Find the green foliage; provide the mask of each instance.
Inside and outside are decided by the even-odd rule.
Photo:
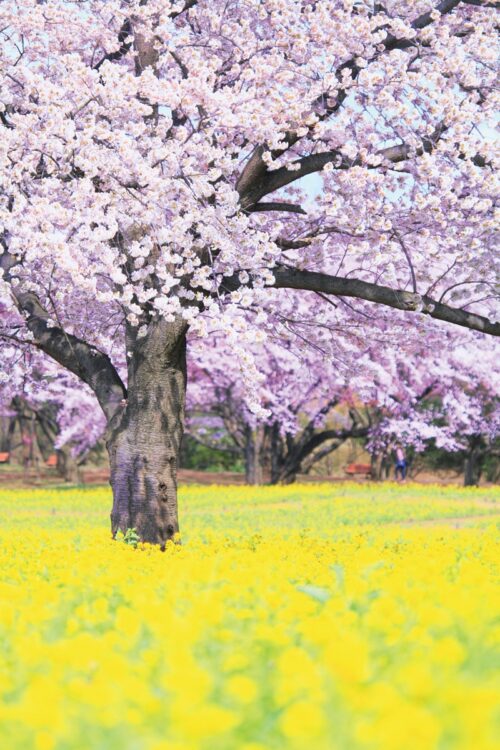
[[[234,451],[227,438],[226,442],[221,441],[221,448],[216,448],[210,447],[199,442],[189,435],[185,435],[183,440],[180,463],[182,468],[192,470],[215,472],[227,471],[230,472],[243,472],[244,468],[242,459]]]
[[[123,531],[118,531],[115,536],[115,540],[136,548],[140,542],[140,538],[137,532],[136,528],[128,528],[124,535]]]
[[[464,469],[464,465],[467,455],[467,451],[463,450],[454,452],[450,452],[437,448],[432,440],[424,453],[417,457],[418,462],[426,469],[432,471],[454,471],[458,474],[462,473]],[[481,478],[489,482],[498,482],[500,477],[500,441],[498,440],[491,445],[487,445],[485,441],[481,439],[478,452],[477,459],[481,467]]]

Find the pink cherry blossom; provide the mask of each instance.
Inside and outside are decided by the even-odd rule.
[[[251,413],[264,417],[257,349],[271,335],[291,346],[301,341],[346,364],[364,356],[364,342],[397,340],[402,353],[419,350],[423,338],[437,336],[452,324],[495,336],[500,331],[495,296],[495,151],[491,127],[496,109],[496,13],[491,4],[457,0],[395,0],[382,4],[349,0],[247,0],[243,3],[224,0],[113,0],[72,3],[4,0],[0,5],[0,321],[5,350],[2,369],[33,345],[92,389],[105,416],[114,497],[112,531],[136,527],[142,540],[163,544],[177,536],[176,471],[184,420],[187,336],[196,348],[220,336],[240,365]]]

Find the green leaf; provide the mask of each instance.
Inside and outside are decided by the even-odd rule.
[[[335,574],[337,580],[337,584],[339,589],[343,590],[345,582],[345,574],[344,567],[340,564],[335,564],[330,567]]]
[[[304,593],[317,601],[324,603],[331,597],[331,593],[327,590],[323,588],[316,586],[307,584],[305,585],[301,585],[296,588],[301,592]]]

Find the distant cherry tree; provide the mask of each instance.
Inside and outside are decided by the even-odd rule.
[[[395,445],[400,444],[411,453],[421,453],[431,446],[448,453],[464,455],[465,483],[477,483],[481,461],[492,452],[500,434],[500,404],[497,392],[500,372],[494,339],[482,340],[449,327],[444,331],[429,331],[411,351],[399,349],[397,337],[384,340],[382,347],[378,333],[374,340],[365,329],[365,345],[357,350],[355,359],[330,359],[316,347],[310,346],[300,349],[289,342],[270,337],[253,352],[262,379],[260,403],[265,409],[256,415],[252,410],[251,397],[239,371],[239,364],[224,341],[216,338],[207,346],[192,348],[188,396],[188,433],[210,449],[230,449],[245,460],[247,482],[293,482],[299,473],[306,473],[348,440],[354,438],[366,446],[372,455],[374,476],[384,477],[386,468],[390,468]]]

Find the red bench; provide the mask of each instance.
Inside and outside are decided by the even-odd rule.
[[[372,477],[372,468],[370,464],[363,464],[351,463],[345,467],[345,473],[352,476],[357,475],[362,475],[366,477]]]
[[[0,452],[0,464],[9,463],[10,461],[10,453],[8,452]]]
[[[57,455],[55,454],[51,454],[46,461],[46,466],[49,468],[55,468],[57,465]]]

